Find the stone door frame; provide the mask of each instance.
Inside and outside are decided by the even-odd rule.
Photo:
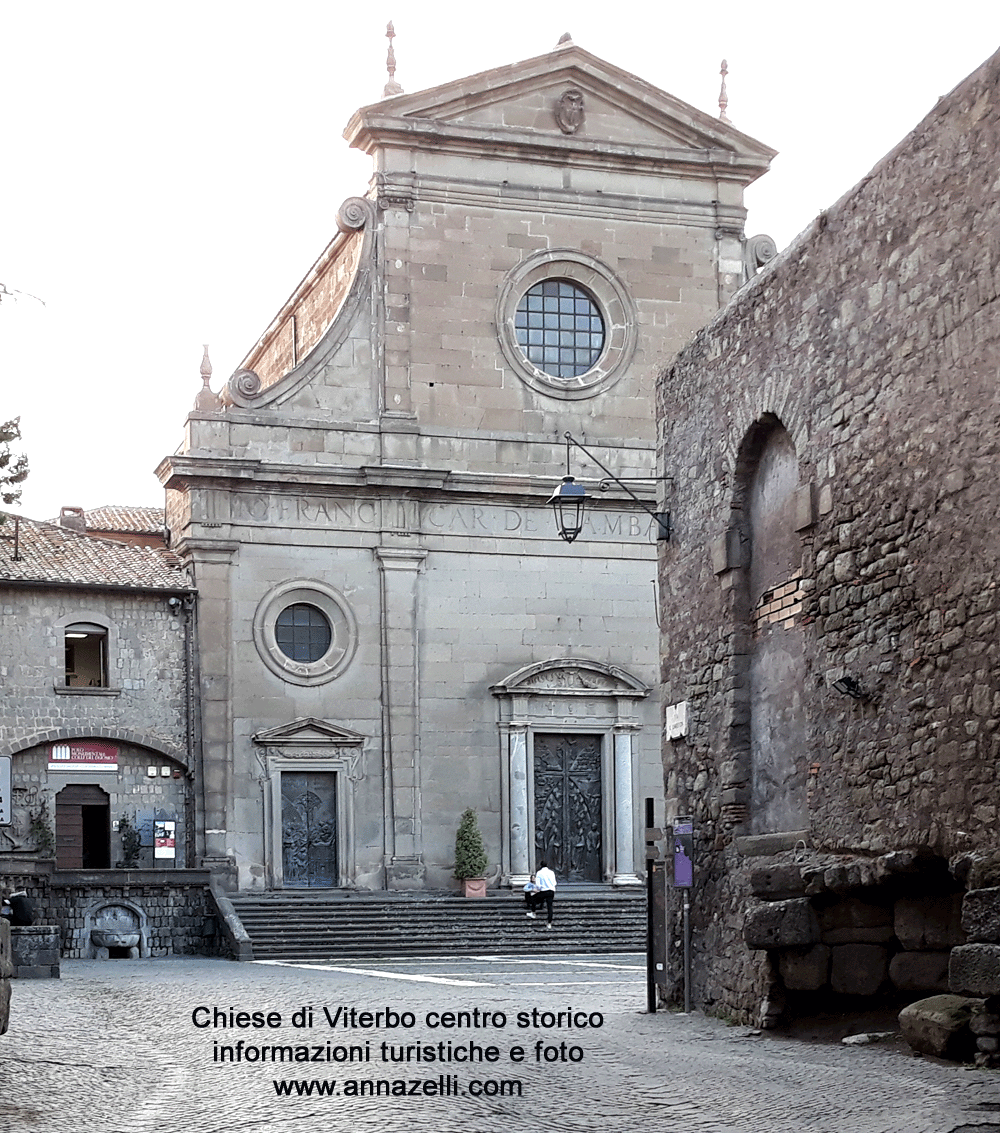
[[[623,669],[590,660],[563,658],[526,666],[490,689],[498,701],[501,764],[502,882],[515,888],[523,885],[534,867],[534,737],[536,733],[595,734],[601,736],[602,798],[602,873],[606,882],[619,886],[641,885],[635,844],[637,813],[634,784],[637,780],[637,737],[642,728],[638,703],[649,695],[649,688]]]
[[[335,774],[337,841],[336,846],[340,888],[354,888],[356,873],[354,802],[354,785],[362,778],[361,766],[365,737],[327,721],[305,718],[254,736],[254,743],[262,748],[264,774],[262,778],[265,874],[268,889],[284,889],[283,865],[281,776],[285,772],[323,772]]]

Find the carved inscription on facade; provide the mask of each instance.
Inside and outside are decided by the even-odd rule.
[[[399,498],[379,499],[240,492],[232,494],[230,521],[236,524],[278,526],[306,529],[353,530],[377,532],[384,530],[426,535],[554,538],[555,534],[551,514],[546,506],[518,508],[467,503],[438,503]],[[652,519],[642,514],[600,511],[591,513],[585,518],[583,535],[592,539],[649,542]]]

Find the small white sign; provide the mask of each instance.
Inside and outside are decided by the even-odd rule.
[[[687,714],[688,705],[686,701],[667,706],[665,712],[665,718],[666,730],[668,739],[674,739],[686,736],[688,727]]]
[[[12,757],[0,757],[0,825],[11,825],[12,821]]]
[[[176,855],[176,823],[171,821],[154,820],[154,857],[174,859]]]

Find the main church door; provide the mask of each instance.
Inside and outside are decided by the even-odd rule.
[[[339,882],[337,862],[336,772],[281,772],[283,883],[285,887],[302,888],[335,887]]]
[[[536,733],[534,737],[534,794],[535,848],[538,859],[545,859],[562,881],[601,881],[601,826],[602,818],[601,775],[601,739],[600,735]]]

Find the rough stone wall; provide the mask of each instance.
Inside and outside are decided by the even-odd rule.
[[[661,376],[658,392],[662,460],[673,477],[674,540],[661,557],[663,702],[689,702],[689,736],[666,743],[667,808],[694,814],[699,832],[695,916],[698,1000],[738,1013],[756,1011],[766,976],[764,951],[748,952],[739,936],[749,892],[749,863],[738,839],[752,828],[749,757],[744,739],[752,709],[747,670],[761,628],[747,607],[746,473],[758,438],[780,424],[790,433],[798,458],[801,568],[787,631],[803,634],[800,680],[809,846],[865,859],[905,847],[925,847],[949,862],[996,841],[1000,706],[996,629],[998,422],[1000,203],[993,154],[1000,143],[999,56],[995,56],[954,91],[860,184],[742,291]],[[864,699],[853,699],[832,687],[843,676],[854,678]]]
[[[152,869],[184,868],[189,835],[190,787],[187,778],[174,778],[175,763],[157,754],[126,744],[119,745],[117,772],[87,771],[61,772],[48,770],[49,743],[15,754],[12,765],[13,823],[0,828],[0,852],[49,855],[49,849],[39,843],[38,822],[48,827],[50,834],[54,833],[57,794],[68,784],[90,783],[108,793],[111,824],[111,864],[115,865],[122,855],[117,822],[124,816],[141,831],[142,847],[137,866]],[[157,818],[175,822],[176,859],[154,858],[153,823]],[[148,774],[155,767],[155,777]]]
[[[36,924],[59,925],[63,958],[87,958],[91,955],[85,930],[87,909],[104,900],[111,902],[121,899],[140,908],[145,914],[150,956],[187,955],[216,955],[220,949],[215,905],[210,892],[207,874],[203,871],[190,871],[185,878],[158,879],[148,871],[121,871],[120,877],[99,877],[92,873],[65,871],[61,875],[42,870],[15,874],[16,863],[5,863],[1,880],[6,889],[24,888],[36,907]]]
[[[86,589],[7,587],[0,590],[0,633],[7,645],[5,658],[0,659],[0,693],[4,707],[2,754],[11,754],[38,742],[72,737],[121,738],[127,735],[182,760],[186,758],[185,654],[184,615],[171,613],[166,595]],[[108,689],[65,688],[65,624],[75,621],[88,622],[97,618],[108,622]]]

